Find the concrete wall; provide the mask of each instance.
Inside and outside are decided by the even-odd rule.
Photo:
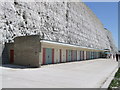
[[[3,44],[2,37],[3,39],[2,34],[2,30],[0,28],[0,65],[2,65],[2,56],[3,48]]]
[[[40,52],[40,40],[39,36],[27,36],[23,37],[19,37],[15,38],[14,49],[14,54],[15,52],[14,59],[15,59],[14,64],[21,65],[25,65],[35,67],[39,67],[40,65],[39,60],[40,56],[39,58]]]
[[[14,43],[4,43],[6,44],[2,46],[3,51],[2,52],[2,64],[9,64],[10,62],[10,50],[14,50]]]
[[[10,60],[10,50],[14,50],[14,43],[7,43],[7,46],[8,56],[9,62]]]
[[[0,43],[0,67],[2,64],[2,54],[3,48],[2,47],[2,43]]]

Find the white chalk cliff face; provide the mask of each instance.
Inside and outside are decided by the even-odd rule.
[[[102,24],[97,18],[94,14],[84,3],[78,2],[74,3],[76,2],[20,2],[14,1],[12,2],[8,2],[0,3],[0,36],[3,38],[0,38],[0,41],[7,42],[12,42],[14,38],[18,36],[33,35],[40,35],[42,39],[66,43],[89,47],[101,49],[106,49],[106,48],[110,49],[110,44],[106,35],[104,28]]]

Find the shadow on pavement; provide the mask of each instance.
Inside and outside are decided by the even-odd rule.
[[[17,69],[25,69],[30,68],[34,68],[36,67],[24,66],[17,65],[9,64],[2,64],[2,67],[10,68]]]

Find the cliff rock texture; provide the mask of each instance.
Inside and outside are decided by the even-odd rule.
[[[0,40],[2,42],[13,42],[13,39],[18,36],[33,35],[40,35],[42,39],[43,39],[60,42],[72,44],[83,46],[100,49],[110,49],[110,43],[107,37],[106,32],[102,24],[98,18],[96,16],[84,3],[80,2],[19,2],[16,0],[12,2],[1,2],[0,5],[0,36],[2,37]]]

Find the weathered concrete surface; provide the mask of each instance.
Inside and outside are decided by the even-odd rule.
[[[39,63],[40,47],[40,39],[38,35],[33,35],[35,36],[20,37],[15,38],[14,49],[15,54],[14,52],[14,60],[15,58],[14,63],[14,64],[19,65],[25,65],[35,67],[39,67],[40,64]]]
[[[9,60],[10,60],[10,50],[14,50],[14,43],[7,43],[7,48]]]
[[[111,60],[107,59],[107,60],[100,59],[96,59],[96,60],[85,61],[79,62],[75,62],[60,64],[50,65],[44,66],[41,68],[34,69],[36,68],[30,69],[24,69],[16,68],[18,69],[12,68],[7,68],[5,67],[1,68],[3,71],[3,88],[97,88],[101,87],[111,73],[116,69],[118,64],[115,60]]]
[[[14,43],[6,43],[3,48],[2,55],[2,64],[9,64],[10,62],[10,50],[14,50]]]
[[[115,74],[118,70],[117,68],[116,70],[114,70],[112,74],[107,78],[105,83],[100,87],[102,88],[108,88],[111,82],[114,78]]]
[[[2,43],[0,43],[0,67],[2,63],[2,51],[3,51],[2,47]]]

